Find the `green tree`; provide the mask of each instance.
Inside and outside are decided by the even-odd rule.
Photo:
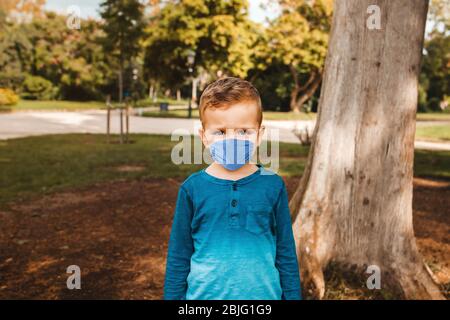
[[[421,72],[421,86],[426,94],[428,110],[436,111],[440,111],[440,102],[445,100],[450,94],[450,73],[449,69],[450,65],[450,36],[444,32],[435,32],[430,39],[425,42],[425,53],[423,59]]]
[[[192,50],[196,53],[194,75],[201,72],[207,72],[211,78],[217,77],[217,73],[242,77],[246,77],[249,69],[253,67],[252,57],[252,46],[256,39],[257,25],[248,19],[248,1],[244,0],[225,1],[207,0],[182,0],[166,2],[164,6],[154,11],[147,31],[145,65],[146,74],[149,79],[158,80],[164,85],[170,88],[180,88],[189,76],[187,61],[188,52]]]
[[[0,107],[5,106],[12,106],[18,103],[18,96],[10,89],[4,88],[0,88]]]
[[[67,17],[51,12],[46,12],[43,16],[35,15],[32,21],[17,22],[13,19],[7,19],[7,14],[0,9],[0,86],[8,87],[21,94],[25,98],[41,99],[49,97],[74,100],[85,100],[100,99],[105,92],[110,92],[115,85],[114,76],[114,65],[115,57],[102,47],[105,35],[100,22],[91,19],[87,20],[81,20],[81,29],[69,29],[66,24]],[[43,79],[51,82],[53,88],[45,94],[30,94],[29,88],[34,86],[25,86],[24,79],[40,79],[38,83],[46,83]],[[28,84],[38,82],[29,80]]]
[[[450,36],[448,32],[450,25],[450,10],[445,0],[431,0],[428,18],[428,32],[424,46],[424,53],[420,77],[419,100],[419,111],[441,111],[441,104],[450,98]]]
[[[2,0],[0,3],[0,11],[2,11],[11,19],[15,21],[19,21],[23,22],[31,20],[35,17],[42,16],[44,11],[43,10],[44,5],[47,0]]]
[[[26,70],[25,53],[31,49],[31,44],[28,38],[24,25],[7,21],[7,17],[6,12],[0,9],[0,87],[8,87],[17,90],[23,80],[23,74]]]
[[[144,18],[144,5],[137,0],[105,0],[101,5],[101,16],[104,20],[103,29],[105,33],[103,40],[103,44],[106,51],[116,58],[119,71],[119,101],[122,102],[123,96],[123,75],[126,65],[131,63],[134,58],[138,55],[141,49],[141,40],[144,34],[144,29],[145,25]]]
[[[25,52],[24,57],[25,73],[35,76],[39,76],[51,81],[54,86],[58,87],[58,97],[64,99],[78,100],[97,99],[101,96],[101,90],[107,85],[111,72],[108,61],[108,57],[104,52],[102,46],[97,40],[104,35],[98,21],[90,20],[81,20],[81,29],[69,29],[66,25],[66,17],[52,13],[47,13],[45,17],[35,19],[29,24],[25,25],[27,36],[31,44],[31,48]]]
[[[438,30],[440,31],[449,30],[450,26],[450,8],[447,0],[431,0],[428,15],[427,22],[431,27],[431,32]]]
[[[54,87],[52,83],[46,79],[39,76],[33,76],[27,75],[23,83],[22,88],[22,97],[26,99],[35,100],[48,100],[52,99],[56,96],[58,88]]]
[[[332,12],[332,0],[326,0],[311,1],[301,0],[280,0],[279,5],[281,6],[282,12],[279,17],[272,21],[265,35],[267,43],[265,46],[267,64],[280,63],[284,65],[288,68],[292,78],[292,85],[290,89],[290,108],[294,111],[299,111],[303,104],[311,98],[319,87],[322,77],[324,60],[326,55]]]

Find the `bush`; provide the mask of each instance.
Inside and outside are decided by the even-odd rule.
[[[27,75],[22,85],[22,92],[21,96],[25,99],[36,100],[50,100],[55,98],[57,94],[58,90],[51,82],[46,79],[39,76],[35,76]]]
[[[442,110],[440,106],[440,100],[441,99],[434,97],[430,99],[429,100],[427,105],[427,109],[431,111],[442,111]]]
[[[427,109],[427,93],[423,86],[421,85],[419,86],[418,97],[418,112],[426,112],[430,111]]]
[[[5,88],[0,88],[0,106],[11,106],[17,104],[19,98],[12,90]]]

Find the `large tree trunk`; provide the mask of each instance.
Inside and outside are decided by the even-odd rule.
[[[335,2],[335,10],[321,94],[317,123],[306,169],[290,205],[302,279],[305,291],[315,297],[323,298],[325,290],[323,270],[330,261],[364,268],[369,265],[378,265],[383,275],[390,275],[390,283],[400,287],[407,299],[422,298],[443,298],[423,263],[415,242],[412,219],[412,189],[415,121],[420,64],[428,2],[423,0],[340,0]],[[370,5],[378,5],[381,9],[381,30],[369,30],[366,26],[367,10]],[[386,276],[380,282],[386,286]]]

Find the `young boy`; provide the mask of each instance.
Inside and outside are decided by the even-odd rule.
[[[300,300],[301,296],[299,271],[285,185],[281,177],[257,164],[248,163],[256,148],[261,142],[262,126],[262,111],[259,93],[251,83],[238,78],[229,77],[215,81],[206,88],[201,97],[199,108],[202,125],[199,134],[204,145],[209,148],[213,163],[206,168],[189,176],[180,186],[169,243],[164,290],[164,299],[171,300],[185,299],[220,300]]]

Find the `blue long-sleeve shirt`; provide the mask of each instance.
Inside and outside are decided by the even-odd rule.
[[[263,299],[281,300],[301,300],[300,279],[286,188],[282,178],[258,164],[258,170],[250,175],[235,181],[215,177],[202,170],[191,175],[180,185],[169,242],[164,289],[164,299],[169,300],[245,300]]]

